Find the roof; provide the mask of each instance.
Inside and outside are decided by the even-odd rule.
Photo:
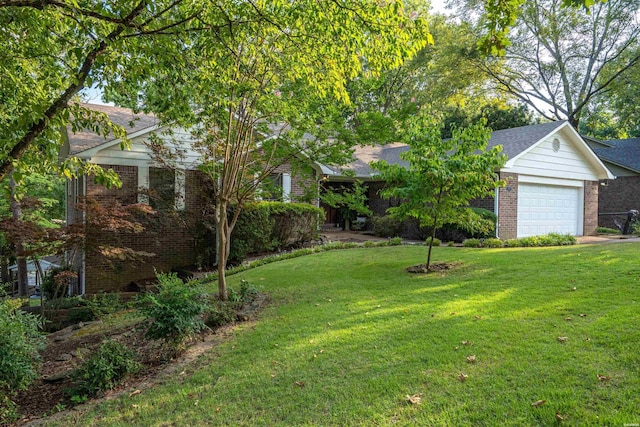
[[[633,139],[617,140],[610,140],[605,142],[612,146],[609,148],[594,148],[594,152],[603,160],[640,174],[640,138],[631,138]]]
[[[159,120],[154,114],[134,113],[131,109],[112,106],[85,103],[80,106],[106,114],[113,123],[124,128],[128,135],[158,125]],[[70,154],[74,155],[116,139],[112,133],[105,137],[89,129],[85,129],[76,133],[72,132],[71,126],[68,126],[67,131],[69,143]]]
[[[560,127],[565,125],[567,121],[552,122],[494,131],[486,148],[492,148],[498,145],[503,145],[503,152],[508,159],[512,159],[529,149],[538,142]],[[408,167],[408,163],[400,158],[400,153],[408,151],[408,145],[401,143],[394,143],[389,145],[360,147],[356,149],[353,156],[354,161],[341,169],[354,172],[357,177],[369,177],[375,173],[369,165],[371,161],[384,160],[392,164],[397,164]],[[342,175],[338,170],[334,170],[334,175]]]

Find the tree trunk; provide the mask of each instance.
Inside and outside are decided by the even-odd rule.
[[[434,221],[434,222],[431,233],[431,238],[429,244],[426,268],[428,272],[430,265],[433,242],[435,238],[436,230],[436,221]]]
[[[218,270],[218,279],[219,299],[222,301],[226,301],[228,297],[226,279],[226,266],[229,254],[230,244],[230,240],[227,213],[227,203],[218,200],[216,204],[216,210],[215,214],[216,226]]]
[[[27,260],[24,256],[24,246],[21,241],[14,242],[16,252],[17,264],[18,295],[19,296],[28,296]],[[10,176],[11,199],[10,204],[13,220],[20,220],[21,214],[21,206],[19,202],[16,198],[16,190],[17,184],[13,178],[13,174],[11,171]]]

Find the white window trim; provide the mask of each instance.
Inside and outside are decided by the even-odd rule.
[[[282,194],[283,200],[286,204],[287,203],[291,201],[291,175],[288,173],[283,173],[282,176]]]
[[[185,171],[182,169],[175,169],[175,183],[174,187],[175,195],[175,209],[182,212],[185,208],[185,201],[186,191],[185,187],[186,177]]]
[[[149,190],[149,166],[147,165],[145,166],[138,166],[138,203],[149,204],[149,196],[145,192],[145,190]]]

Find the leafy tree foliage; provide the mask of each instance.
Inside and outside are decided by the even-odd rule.
[[[341,215],[345,222],[345,230],[350,231],[350,222],[354,220],[358,214],[363,215],[372,215],[373,212],[366,206],[367,199],[367,187],[363,185],[361,180],[355,179],[353,184],[349,187],[342,186],[337,190],[327,189],[322,197],[323,202],[332,207],[340,210]]]
[[[377,75],[387,68],[398,66],[428,42],[425,22],[406,14],[400,1],[379,2],[371,0],[340,2],[323,2],[305,0],[296,2],[278,1],[229,1],[200,13],[199,19],[210,24],[216,30],[193,33],[154,57],[142,52],[129,57],[130,69],[115,70],[107,88],[107,96],[120,102],[154,111],[167,120],[183,125],[194,133],[201,158],[200,169],[210,178],[215,208],[220,299],[227,299],[225,267],[229,252],[230,237],[243,206],[261,192],[260,188],[278,167],[288,163],[297,173],[312,160],[328,163],[340,163],[347,160],[353,139],[345,132],[341,106],[351,102],[346,86],[348,81],[366,75]]]
[[[386,181],[386,187],[380,194],[386,198],[395,198],[404,201],[397,206],[388,209],[389,214],[402,218],[412,217],[418,219],[421,226],[430,227],[432,231],[427,259],[427,270],[430,266],[432,245],[436,230],[446,223],[453,224],[468,224],[478,219],[476,214],[467,207],[470,200],[491,195],[497,186],[503,185],[497,178],[496,171],[505,163],[505,157],[501,153],[501,146],[485,150],[492,131],[479,124],[463,129],[455,129],[451,138],[443,140],[441,134],[442,125],[431,116],[422,111],[406,124],[403,140],[409,147],[408,151],[401,154],[401,158],[409,163],[409,168],[387,163],[383,160],[372,162],[371,166],[380,171],[380,177]]]
[[[577,129],[587,106],[610,89],[611,85],[640,63],[640,51],[635,50],[640,30],[638,16],[640,1],[612,0],[592,4],[588,10],[577,8],[563,7],[563,0],[537,0],[524,3],[521,8],[520,15],[509,36],[510,44],[506,48],[503,57],[480,63],[482,67],[492,77],[499,89],[516,97],[549,120],[566,119]]]

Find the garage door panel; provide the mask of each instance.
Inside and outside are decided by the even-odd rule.
[[[518,237],[522,237],[547,234],[553,232],[575,235],[579,234],[581,195],[580,188],[528,183],[521,183],[518,187]]]

